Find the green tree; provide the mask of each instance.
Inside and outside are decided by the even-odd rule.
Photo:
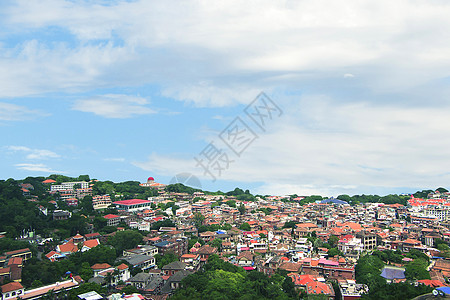
[[[83,280],[87,282],[93,275],[93,271],[88,262],[83,262],[81,266],[80,275],[81,276]]]
[[[231,207],[235,207],[236,209],[236,201],[234,200],[230,200],[226,201],[226,204]]]
[[[174,227],[176,226],[174,222],[170,219],[166,219],[164,220],[158,221],[152,224],[151,226],[151,230],[159,230],[161,226],[162,227]]]
[[[328,240],[328,244],[333,248],[337,247],[338,246],[339,238],[339,237],[335,235],[331,235]]]
[[[94,291],[100,294],[104,294],[108,291],[104,288],[98,284],[94,283],[84,283],[79,286],[79,287],[75,289],[71,289],[68,293],[68,299],[71,300],[79,300],[78,295],[86,293],[92,291]]]
[[[412,280],[431,279],[429,272],[427,270],[428,263],[427,261],[420,258],[418,258],[408,263],[405,268],[405,277],[408,279]]]
[[[220,251],[221,251],[222,245],[222,240],[218,238],[215,239],[209,243],[211,246],[216,248]]]
[[[240,225],[239,229],[243,230],[244,231],[250,231],[251,229],[250,225],[246,222],[244,222],[244,223]]]
[[[172,252],[168,252],[163,255],[157,254],[154,256],[158,267],[160,269],[171,262],[178,261],[178,257]]]
[[[343,256],[343,253],[336,248],[333,248],[329,249],[327,253],[329,257],[339,256]]]
[[[196,227],[197,228],[198,228],[202,225],[205,218],[201,213],[197,212],[195,214],[194,212],[193,219],[194,223]]]
[[[92,196],[85,196],[80,202],[79,208],[80,207],[85,213],[89,214],[92,214],[94,211],[93,205]]]
[[[295,228],[296,224],[298,224],[298,222],[294,221],[287,221],[283,226],[283,228]]]
[[[31,285],[31,287],[32,289],[40,287],[44,285],[44,283],[38,279],[37,279],[33,281]]]
[[[131,285],[127,285],[123,288],[122,288],[121,292],[127,294],[127,295],[135,293],[139,293],[138,289],[135,286]]]
[[[241,202],[238,208],[239,212],[241,215],[245,214],[246,210],[245,205],[242,203]]]
[[[139,232],[131,230],[128,230],[124,231],[120,231],[115,234],[110,240],[110,244],[116,249],[117,255],[122,255],[123,251],[123,250],[128,249],[136,248],[137,246],[138,245],[142,243],[143,237]]]

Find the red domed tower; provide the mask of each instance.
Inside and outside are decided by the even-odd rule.
[[[153,177],[149,177],[147,181],[147,183],[150,183],[148,184],[153,183],[154,183],[154,178]]]

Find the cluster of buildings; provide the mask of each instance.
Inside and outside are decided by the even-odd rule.
[[[85,181],[64,182],[60,184],[53,184],[57,182],[51,179],[48,179],[43,182],[45,184],[50,184],[50,194],[58,194],[58,198],[65,201],[69,206],[77,206],[80,199],[82,199],[86,196],[92,196],[92,188],[90,183]]]
[[[256,270],[272,276],[278,269],[286,271],[298,290],[310,295],[323,295],[333,300],[336,292],[330,283],[336,282],[344,299],[357,299],[368,292],[368,286],[355,283],[355,267],[360,255],[376,250],[397,250],[406,253],[413,249],[423,252],[432,258],[433,264],[430,268],[431,281],[422,283],[434,286],[446,286],[445,278],[450,276],[450,263],[436,247],[436,242],[450,242],[450,223],[447,218],[450,199],[450,193],[431,193],[427,199],[411,198],[406,206],[399,204],[368,203],[351,206],[344,201],[333,199],[305,205],[298,204],[304,197],[292,198],[280,196],[258,198],[254,201],[240,201],[236,197],[223,195],[209,195],[199,192],[193,194],[165,192],[165,185],[156,183],[152,176],[140,186],[159,189],[158,196],[145,199],[130,199],[111,202],[109,195],[93,195],[94,208],[101,209],[114,206],[118,213],[104,215],[108,226],[123,224],[132,229],[137,229],[148,233],[144,238],[144,244],[135,249],[127,249],[120,258],[128,262],[115,267],[105,264],[92,265],[94,271],[93,282],[104,284],[108,274],[114,274],[112,284],[132,284],[144,295],[169,295],[180,286],[181,279],[199,270],[211,254],[217,254],[224,260],[241,267],[248,271]],[[77,251],[86,251],[104,242],[114,233],[102,236],[96,232],[83,236],[77,235],[59,245],[45,256],[52,261],[58,261]],[[51,186],[51,191],[64,195],[70,191],[77,198],[77,191],[89,193],[89,183],[77,182]],[[157,269],[155,254],[164,255],[172,252],[179,260]],[[176,227],[162,227],[157,230],[151,230],[153,224],[168,218],[175,222]],[[131,277],[127,265],[142,269],[141,273]],[[203,216],[201,227],[196,226],[198,213]],[[189,247],[189,239],[194,237],[200,241]],[[171,202],[175,204],[164,210],[160,208]],[[57,217],[63,218],[61,211]]]

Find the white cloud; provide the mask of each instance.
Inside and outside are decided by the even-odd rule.
[[[229,87],[219,87],[208,82],[204,81],[197,84],[178,86],[178,85],[165,88],[161,91],[163,96],[185,101],[193,103],[198,106],[205,107],[218,107],[227,106],[236,103],[248,104],[250,102],[261,92],[261,89],[240,85]]]
[[[369,89],[384,92],[409,92],[411,87],[422,85],[447,77],[450,64],[446,53],[450,52],[450,41],[445,34],[450,25],[450,4],[444,1],[378,1],[369,5],[361,1],[351,0],[344,5],[323,0],[308,2],[283,1],[279,2],[264,0],[254,2],[230,1],[214,4],[205,0],[180,3],[173,1],[121,1],[103,6],[93,2],[58,1],[48,0],[38,4],[21,1],[6,7],[2,25],[16,35],[33,30],[44,30],[55,27],[71,34],[69,41],[48,43],[43,39],[29,40],[15,46],[1,49],[0,66],[0,96],[26,95],[51,91],[76,91],[96,88],[151,84],[162,85],[164,95],[205,106],[225,106],[249,98],[239,93],[263,88],[267,90],[279,85],[299,88],[319,78],[342,77],[342,73],[358,71],[359,84]]]
[[[234,156],[232,152],[228,150],[231,159],[235,160],[228,170],[224,170],[219,179],[247,183],[265,183],[255,190],[260,193],[287,194],[285,193],[335,195],[343,193],[353,194],[360,192],[362,188],[374,190],[385,188],[413,188],[445,186],[450,179],[450,174],[446,174],[446,170],[450,169],[450,161],[447,149],[450,147],[450,140],[444,138],[450,135],[450,120],[446,117],[448,109],[422,108],[407,108],[385,105],[381,106],[369,103],[351,104],[343,105],[325,97],[303,97],[302,100],[284,110],[285,114],[279,121],[269,124],[267,133],[260,133],[259,138],[239,157]],[[204,176],[201,168],[196,168],[194,159],[173,158],[168,155],[159,155],[154,153],[145,161],[134,164],[146,170],[154,170],[168,175],[183,171],[193,173],[205,182],[212,178]],[[227,149],[222,143],[221,148]]]
[[[351,78],[356,77],[354,75],[350,73],[347,73],[342,76],[345,78]]]
[[[32,160],[39,160],[55,158],[59,158],[61,156],[56,153],[52,151],[44,149],[34,149],[23,146],[7,146],[7,149],[11,151],[18,152],[23,152],[27,153],[26,158]]]
[[[66,172],[58,171],[54,170],[43,164],[42,164],[23,163],[19,164],[16,164],[17,169],[22,170],[33,172],[50,173],[64,173]]]
[[[87,99],[77,100],[71,109],[86,112],[90,112],[106,118],[130,118],[138,115],[142,115],[156,113],[155,111],[145,106],[148,102],[145,98],[134,96],[115,94],[108,94]]]
[[[21,121],[33,119],[37,117],[44,116],[49,115],[41,111],[29,109],[26,107],[14,104],[0,102],[0,120],[7,121]]]

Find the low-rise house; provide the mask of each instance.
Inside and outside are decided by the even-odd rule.
[[[154,246],[158,248],[158,252],[162,255],[166,254],[166,253],[170,252],[174,253],[178,257],[186,253],[187,253],[188,242],[188,238],[187,237],[183,237],[181,238],[171,239],[159,242],[154,244]]]
[[[158,254],[158,248],[154,246],[148,245],[144,245],[142,246],[138,246],[138,248],[131,249],[125,250],[123,252],[123,256],[130,256],[138,254],[150,256],[154,256],[154,255]]]
[[[154,257],[152,256],[145,255],[139,254],[124,257],[120,258],[124,260],[133,266],[133,268],[138,268],[144,271],[148,269],[154,268],[156,265],[156,261]]]
[[[44,256],[52,262],[59,261],[67,257],[67,256],[56,251],[51,251]]]
[[[115,226],[119,225],[120,221],[120,216],[112,214],[108,214],[102,217],[107,220],[107,226]]]
[[[165,276],[171,276],[178,272],[186,269],[187,265],[186,263],[178,261],[174,261],[166,265],[162,268],[162,272],[163,271]]]
[[[252,252],[248,251],[244,251],[238,256],[237,256],[236,260],[238,265],[244,267],[248,267],[253,266],[254,262],[253,260],[254,256]]]
[[[6,252],[5,255],[7,258],[20,257],[25,261],[31,258],[32,258],[32,253],[29,248],[25,248],[23,249],[22,249]]]
[[[353,280],[340,280],[338,281],[339,285],[339,288],[342,296],[342,300],[355,300],[361,298],[363,294],[368,294],[369,290],[368,286],[364,284],[358,284]]]
[[[40,299],[52,290],[57,298],[59,293],[66,292],[78,286],[80,282],[76,280],[76,277],[73,278],[65,281],[58,282],[48,285],[33,289],[24,291],[20,299],[27,300]]]
[[[335,298],[335,295],[334,290],[331,285],[332,284],[317,281],[313,281],[313,282],[307,284],[306,289],[306,293],[309,295],[324,295],[326,298],[331,300]]]
[[[90,268],[93,270],[94,274],[93,276],[95,277],[99,277],[101,275],[99,274],[109,270],[114,271],[114,267],[113,267],[107,263],[97,263],[99,264],[95,264]]]
[[[98,263],[100,264],[95,264],[91,267],[94,273],[94,280],[89,282],[95,282],[99,284],[104,283],[106,278],[108,278],[108,273],[112,275],[111,281],[108,283],[114,286],[118,284],[120,281],[124,282],[128,281],[131,277],[130,271],[128,266],[123,263],[116,267],[114,267],[106,263]]]
[[[82,243],[81,252],[85,252],[88,251],[93,248],[99,245],[100,245],[100,243],[98,239],[91,239],[93,240],[89,240],[85,241]]]
[[[177,289],[181,287],[181,281],[186,277],[192,274],[192,272],[187,270],[181,270],[169,278],[162,288],[161,291],[162,294],[171,294]]]
[[[200,255],[200,258],[201,262],[205,262],[208,260],[209,256],[213,254],[217,254],[218,251],[217,248],[211,246],[206,244],[199,248],[196,253]]]
[[[59,245],[56,247],[56,251],[61,254],[67,256],[71,255],[71,254],[76,252],[79,250],[77,245],[76,245],[72,242],[68,242],[61,245]]]
[[[24,292],[24,288],[21,283],[16,282],[12,282],[1,286],[1,300],[16,299],[23,296]]]
[[[151,280],[153,276],[151,274],[143,272],[141,272],[130,278],[129,282],[135,287],[139,290],[143,290],[145,287]]]
[[[198,270],[198,269],[200,265],[200,255],[198,254],[185,254],[180,257],[180,261],[184,263],[186,263],[186,269],[189,270],[194,270],[194,271]]]

